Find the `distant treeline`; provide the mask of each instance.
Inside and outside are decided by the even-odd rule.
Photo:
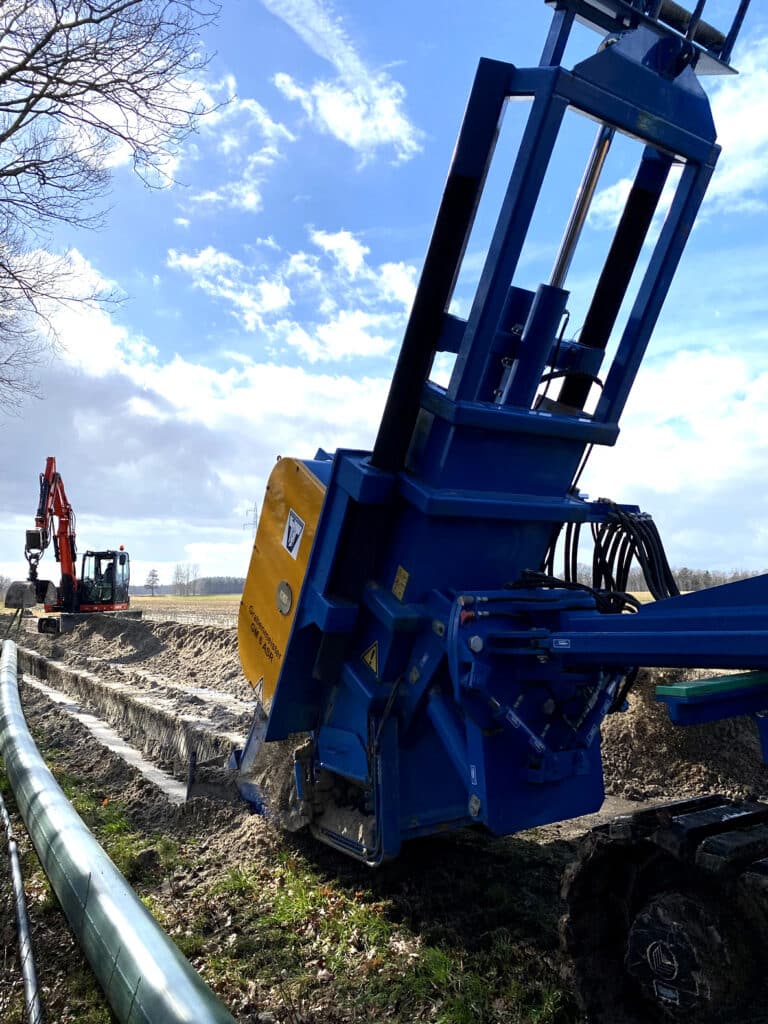
[[[218,577],[202,577],[196,581],[198,595],[241,594],[243,590],[245,582],[245,578],[223,576]]]
[[[701,590],[761,575],[768,570],[752,571],[734,569],[727,571],[692,569],[685,567],[679,567],[672,570],[679,589],[683,592]],[[634,565],[629,574],[629,583],[627,588],[628,592],[643,592],[648,589],[641,570]],[[578,577],[580,582],[587,584],[592,584],[592,566],[580,563],[578,569]]]
[[[725,571],[695,570],[684,567],[673,570],[680,591],[690,591],[704,589],[761,575],[768,570],[753,571],[737,570]]]
[[[215,577],[196,577],[189,579],[176,579],[170,584],[154,584],[154,596],[209,596],[223,594],[241,595],[243,590],[245,582],[245,578],[226,576]],[[130,591],[133,596],[146,596],[150,589],[148,582],[144,584],[132,583]]]

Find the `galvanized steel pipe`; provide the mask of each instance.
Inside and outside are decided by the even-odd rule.
[[[32,948],[30,929],[17,842],[13,830],[2,796],[0,794],[0,820],[5,828],[8,848],[9,863],[17,924],[19,956],[24,989],[25,1012],[28,1024],[43,1024],[43,1015]]]
[[[0,751],[17,804],[41,862],[67,918],[120,1024],[236,1024],[233,1018],[157,924],[78,816],[44,763],[26,727],[18,692],[16,644],[5,640],[0,661]]]

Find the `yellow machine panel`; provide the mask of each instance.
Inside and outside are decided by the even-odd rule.
[[[278,461],[270,474],[239,611],[238,626],[239,654],[244,673],[252,686],[260,690],[263,703],[267,706],[274,693],[305,575],[326,488],[301,460],[284,457]]]

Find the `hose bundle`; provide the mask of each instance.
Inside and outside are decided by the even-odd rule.
[[[625,590],[628,584],[630,570],[633,559],[637,560],[649,591],[655,600],[676,596],[680,593],[667,559],[658,530],[650,515],[640,511],[629,511],[609,501],[613,514],[604,524],[591,524],[594,543],[593,566],[593,585],[598,588]]]
[[[601,499],[612,509],[604,522],[590,524],[593,543],[592,580],[590,585],[579,580],[578,552],[582,524],[572,522],[565,525],[563,552],[563,576],[561,580],[553,574],[557,536],[553,539],[540,573],[526,574],[528,585],[553,586],[587,590],[595,596],[598,609],[604,612],[618,612],[637,609],[640,603],[627,592],[632,563],[636,560],[646,582],[646,587],[656,601],[680,594],[667,559],[657,527],[648,513],[625,509],[613,502]]]

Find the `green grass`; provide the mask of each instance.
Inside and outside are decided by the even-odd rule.
[[[475,1024],[504,1020],[516,1024],[550,1024],[571,1019],[563,1015],[567,1001],[551,971],[532,979],[530,969],[537,952],[521,948],[509,932],[499,931],[486,948],[457,955],[456,949],[426,943],[393,922],[388,900],[371,900],[365,893],[353,893],[317,875],[301,856],[289,851],[280,855],[268,876],[257,868],[232,868],[211,887],[213,897],[227,897],[240,907],[236,930],[241,933],[228,951],[216,957],[216,972],[231,978],[257,978],[266,986],[278,975],[294,998],[309,998],[318,983],[306,966],[307,962],[332,972],[336,1007],[358,1013],[360,1019],[410,1021],[426,1014],[438,1024]]]
[[[44,1006],[49,1019],[56,1019],[62,1007],[62,1000],[70,1015],[68,1019],[75,1020],[80,1024],[110,1024],[115,1020],[106,1004],[95,978],[71,939],[56,897],[31,845],[21,856],[22,872],[30,916],[33,923],[33,947]],[[22,991],[10,998],[3,1020],[11,1024],[26,1020]],[[43,927],[43,934],[53,927],[61,937],[54,951],[39,947],[35,924]],[[17,811],[3,763],[0,758],[0,789],[9,812],[15,816]],[[67,979],[65,992],[61,991],[60,977],[52,972],[64,969]],[[70,787],[77,789],[74,780],[70,779]],[[16,977],[13,972],[8,977]]]
[[[326,878],[295,850],[283,850],[268,865],[246,864],[226,869],[220,877],[207,876],[196,893],[191,913],[170,912],[153,894],[152,873],[138,876],[146,888],[145,902],[187,957],[205,963],[205,975],[224,993],[256,988],[263,993],[279,989],[281,1002],[298,1018],[326,984],[332,984],[335,1007],[368,1020],[410,1021],[426,1015],[437,1024],[481,1024],[499,1021],[511,1024],[558,1024],[575,1019],[553,971],[538,964],[541,952],[526,945],[509,929],[498,928],[481,948],[456,951],[449,942],[427,941],[397,922],[391,901]],[[78,790],[73,797],[109,853],[129,878],[146,843],[131,829],[118,803],[104,803]],[[172,840],[154,844],[162,864],[175,867],[182,876],[196,867],[194,849],[183,854]],[[509,886],[492,882],[489,897],[501,907],[509,898]]]

